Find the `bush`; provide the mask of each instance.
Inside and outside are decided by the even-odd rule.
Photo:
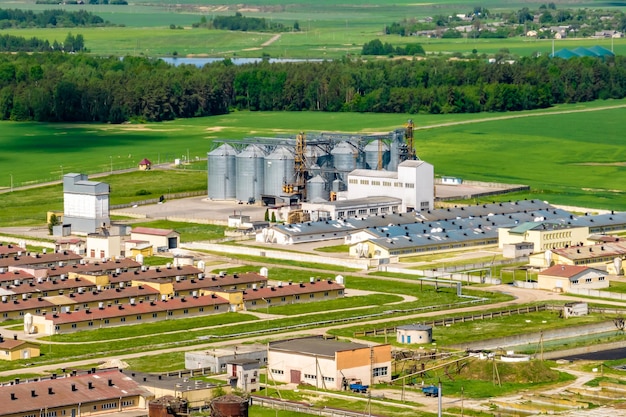
[[[152,194],[147,190],[143,189],[139,189],[135,194],[135,195],[140,196],[148,195]]]

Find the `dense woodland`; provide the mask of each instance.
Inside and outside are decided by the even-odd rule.
[[[525,110],[548,107],[554,104],[626,97],[626,57],[614,57],[608,63],[594,58],[552,59],[547,57],[524,58],[515,63],[488,63],[482,60],[449,61],[444,59],[376,61],[346,60],[300,63],[260,63],[237,66],[228,61],[208,65],[201,69],[190,65],[175,67],[161,61],[135,57],[117,58],[101,58],[77,54],[21,54],[0,56],[0,119],[50,121],[93,121],[118,123],[130,120],[156,121],[227,113],[230,109],[303,111],[348,111],[371,112],[442,113]]]
[[[195,28],[201,27],[205,28],[226,30],[239,31],[277,32],[294,31],[299,31],[299,25],[297,21],[293,27],[284,26],[282,23],[268,21],[264,18],[249,17],[243,16],[241,13],[237,12],[232,16],[216,16],[208,21],[204,15],[199,23],[195,23],[191,26]]]

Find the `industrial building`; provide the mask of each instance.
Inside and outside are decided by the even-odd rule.
[[[100,182],[89,181],[86,174],[70,173],[63,176],[64,211],[63,218],[63,226],[71,225],[71,233],[76,234],[85,234],[94,233],[110,226],[109,207],[109,197],[110,189],[108,184]]]
[[[268,347],[268,384],[272,381],[282,383],[306,383],[319,388],[338,390],[344,389],[351,381],[361,381],[363,385],[391,382],[391,346],[387,344],[371,346],[352,342],[346,342],[318,337],[308,337],[283,341],[271,342]]]
[[[558,292],[567,292],[571,289],[576,289],[580,288],[589,289],[603,289],[609,287],[609,280],[605,271],[585,266],[565,265],[555,265],[540,272],[537,279],[537,288]]]
[[[295,138],[251,138],[240,141],[223,142],[220,146],[208,153],[208,198],[219,200],[236,200],[249,203],[261,202],[270,206],[280,206],[306,202],[310,203],[375,196],[389,196],[408,201],[400,205],[401,210],[431,209],[434,192],[432,166],[416,159],[413,141],[413,122],[409,121],[405,129],[399,129],[387,134],[363,136],[322,133],[316,134],[299,133]],[[373,194],[357,187],[350,191],[350,175],[360,184],[358,177],[364,176],[373,181],[380,176],[380,191]],[[387,187],[382,185],[393,176],[395,185]],[[339,194],[348,190],[347,196]],[[404,187],[398,189],[400,182]]]

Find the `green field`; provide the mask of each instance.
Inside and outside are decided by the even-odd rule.
[[[418,124],[415,136],[418,156],[435,166],[435,175],[457,176],[466,179],[531,185],[531,194],[508,196],[504,198],[540,198],[552,203],[619,210],[626,210],[626,182],[624,178],[626,158],[621,122],[626,116],[626,100],[619,100],[557,106],[553,109],[497,115],[483,114],[419,115],[394,114],[234,112],[228,115],[142,125],[69,125],[1,122],[0,127],[4,134],[0,137],[2,172],[0,176],[0,187],[8,188],[12,177],[14,187],[60,178],[62,172],[105,172],[134,166],[145,156],[156,163],[170,162],[175,158],[203,158],[214,144],[213,140],[223,138],[235,139],[253,136],[273,136],[279,134],[294,134],[299,131],[368,132],[387,132],[400,127],[410,117]],[[165,188],[183,190],[187,187],[171,178],[160,182],[159,193]],[[135,187],[125,198],[125,202],[139,200]],[[193,189],[202,189],[203,171],[195,171],[199,182]],[[15,192],[15,199],[23,200]],[[112,184],[115,193],[118,187]]]
[[[525,7],[536,9],[545,2],[506,2],[491,0],[472,2],[465,0],[416,3],[408,0],[390,2],[378,0],[364,1],[349,0],[339,3],[329,0],[318,2],[267,0],[248,2],[244,5],[238,2],[226,1],[208,5],[198,0],[192,0],[179,4],[163,1],[137,1],[128,6],[100,5],[41,5],[1,0],[0,7],[9,8],[21,7],[38,11],[57,7],[71,11],[84,9],[113,23],[124,27],[84,28],[6,29],[1,32],[28,38],[35,37],[62,42],[69,31],[82,34],[91,53],[101,55],[121,55],[170,56],[175,52],[178,56],[201,55],[220,57],[260,57],[266,54],[274,58],[338,58],[348,55],[359,55],[363,44],[377,38],[396,46],[417,42],[422,43],[428,54],[470,53],[475,49],[481,54],[491,55],[505,48],[515,55],[526,56],[536,53],[549,54],[552,48],[552,42],[527,39],[523,37],[504,39],[433,39],[382,35],[383,26],[409,18],[421,19],[427,16],[450,15],[469,12],[477,5],[485,6],[493,12],[516,10]],[[291,26],[298,21],[301,32],[282,33],[279,39],[269,45],[262,45],[274,34],[220,31],[190,28],[203,16],[211,18],[217,15],[232,15],[239,10],[244,16],[257,17]],[[559,8],[626,8],[622,3],[585,1],[575,2],[555,1]],[[585,39],[569,39],[556,42],[555,49],[600,45],[611,48],[611,40]],[[614,39],[614,51],[619,54],[626,54],[626,39]],[[182,30],[168,29],[172,24],[186,28]]]

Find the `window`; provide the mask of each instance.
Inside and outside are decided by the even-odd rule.
[[[345,212],[344,211],[340,211],[338,212],[337,213],[337,217],[342,218],[345,216]]]
[[[104,410],[108,409],[112,409],[117,408],[117,403],[115,402],[111,402],[113,403],[108,403],[102,404],[101,408]]]
[[[309,297],[312,299],[316,296],[314,295],[316,294],[312,293],[308,295],[310,296]]]
[[[199,312],[204,312],[204,307],[200,307],[199,310]]]
[[[359,209],[358,212],[359,215],[366,215],[367,213],[367,209]]]
[[[429,209],[430,205],[428,201],[424,201],[420,202],[420,207],[422,210],[426,210]]]
[[[173,316],[173,311],[168,311],[167,314],[167,316]]]
[[[380,181],[378,181],[372,180],[371,185],[376,186],[380,186]]]
[[[572,285],[576,285],[580,282],[578,280],[572,280]]]
[[[219,305],[215,305],[214,308],[214,310],[219,310],[220,308],[220,306]]]
[[[254,306],[258,305],[257,304],[257,301],[255,300],[250,303]]]
[[[159,317],[158,316],[158,313],[152,313],[152,317],[155,318]]]
[[[120,317],[120,322],[125,322],[126,320],[125,316],[124,318],[123,316],[121,319]]]
[[[104,319],[104,324],[109,324],[110,322],[110,320],[108,319]]]
[[[122,402],[122,406],[133,406],[134,404],[134,400],[130,399],[126,400],[123,400]]]
[[[136,318],[136,320],[141,320],[142,318],[142,316],[141,315],[137,315]]]
[[[388,373],[388,367],[379,367],[373,369],[373,375],[374,377],[381,376],[386,376]]]
[[[360,182],[361,185],[369,185],[369,180],[361,179]]]
[[[415,184],[413,183],[405,183],[404,186],[405,184],[405,188],[409,188],[413,189],[415,188]]]
[[[328,297],[329,295],[329,293],[328,292],[324,292],[324,297]]]
[[[71,328],[75,329],[76,327],[77,329],[77,324],[76,323],[72,323],[71,326]]]
[[[93,321],[89,321],[88,323],[88,327],[93,327]]]
[[[387,187],[391,187],[391,182],[389,181],[383,181],[383,186]]]
[[[347,215],[349,216],[347,217],[355,216],[356,214],[356,210],[348,210]]]
[[[187,310],[189,309],[184,309],[183,312],[184,315],[187,315],[189,311]]]
[[[606,279],[604,278],[606,277],[602,276],[598,278],[599,281],[603,281]]]
[[[378,209],[376,208],[371,208],[369,211],[370,214],[376,214],[378,213]]]
[[[344,292],[341,288],[338,292],[339,295],[343,295]]]
[[[271,371],[273,374],[282,375],[284,374],[284,370],[274,369],[271,370]]]
[[[59,325],[55,325],[55,331],[59,331],[60,330],[60,326]]]
[[[333,382],[335,381],[334,377],[332,377],[324,376],[323,379],[324,381],[329,382]]]
[[[304,378],[307,379],[316,380],[316,375],[312,374],[304,374]]]
[[[403,183],[401,182],[394,182],[394,187],[401,188],[403,187]]]
[[[353,178],[350,178],[348,182],[350,183],[348,184],[358,184],[358,180]]]
[[[587,283],[591,283],[592,282],[592,278],[586,278],[585,281]]]

